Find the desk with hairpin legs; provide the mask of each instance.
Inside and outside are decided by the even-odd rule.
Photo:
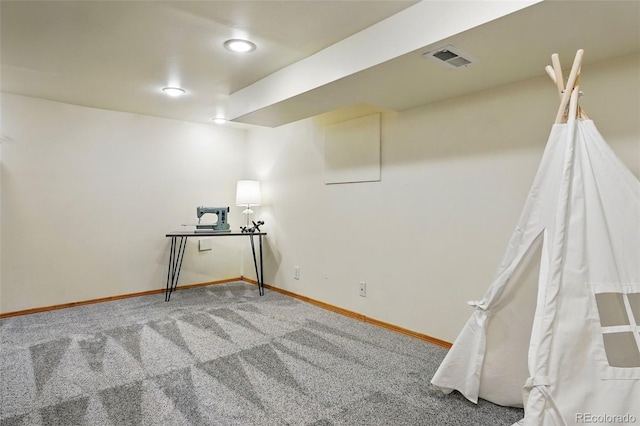
[[[262,238],[268,234],[265,232],[205,232],[196,231],[180,232],[175,232],[167,233],[166,237],[171,238],[171,244],[169,256],[169,262],[165,298],[166,303],[170,300],[171,294],[177,287],[180,271],[186,248],[186,243],[188,238],[193,237],[199,238],[204,237],[241,236],[249,237],[250,241],[258,285],[259,295],[264,295],[262,242]],[[256,254],[256,250],[254,237],[258,237],[259,247],[259,258]]]

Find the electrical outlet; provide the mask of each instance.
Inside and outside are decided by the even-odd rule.
[[[294,266],[293,271],[293,278],[297,280],[301,279],[300,278],[300,267],[298,266]]]
[[[212,250],[212,239],[210,238],[205,238],[203,239],[199,239],[199,251],[203,251]]]
[[[359,295],[362,297],[366,297],[366,282],[361,281],[359,284]]]

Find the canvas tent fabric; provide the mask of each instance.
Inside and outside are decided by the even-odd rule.
[[[456,390],[475,403],[479,397],[498,404],[525,407],[524,425],[566,425],[590,423],[640,423],[640,182],[615,155],[590,119],[569,118],[568,122],[554,124],[526,203],[493,282],[482,300],[469,302],[475,310],[432,379],[432,384],[447,394]]]

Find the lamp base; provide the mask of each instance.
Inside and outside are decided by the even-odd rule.
[[[245,226],[248,227],[249,227],[250,221],[250,216],[255,212],[248,207],[241,213],[245,214],[246,218],[246,222]]]

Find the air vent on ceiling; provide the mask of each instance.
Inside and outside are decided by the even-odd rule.
[[[449,68],[455,69],[462,68],[474,63],[478,62],[478,60],[469,54],[458,49],[451,45],[447,45],[438,49],[424,53],[423,56],[433,60]]]

